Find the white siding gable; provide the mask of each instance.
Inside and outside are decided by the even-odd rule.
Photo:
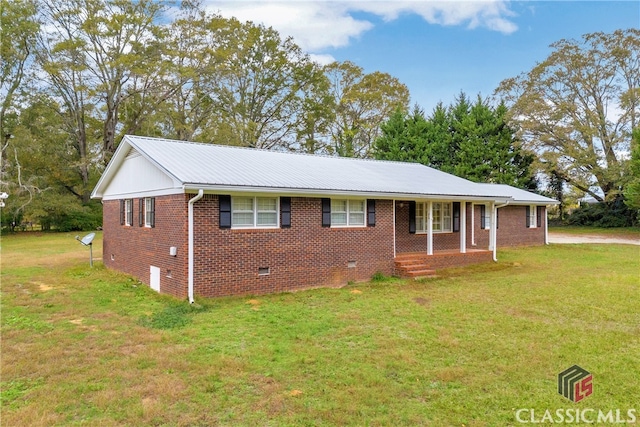
[[[145,196],[150,196],[181,193],[182,189],[181,185],[177,183],[170,177],[135,150],[131,149],[122,163],[117,173],[109,183],[106,188],[103,195],[104,200],[134,197]]]

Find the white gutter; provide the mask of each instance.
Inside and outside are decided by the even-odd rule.
[[[491,218],[492,224],[491,230],[493,239],[493,261],[497,263],[497,209],[507,206],[510,203],[508,202],[498,205],[494,205],[494,208],[492,212],[492,220]]]
[[[188,297],[190,305],[194,303],[194,240],[193,207],[194,203],[203,197],[204,193],[204,189],[199,189],[198,194],[189,200],[188,205]]]
[[[219,194],[239,195],[248,193],[257,194],[277,194],[281,196],[304,197],[326,197],[345,196],[392,200],[439,201],[474,201],[479,203],[486,202],[506,202],[514,200],[511,196],[485,195],[464,195],[430,194],[403,193],[364,191],[296,188],[290,187],[268,187],[198,184],[185,183],[181,188],[186,192],[202,189],[208,192]]]

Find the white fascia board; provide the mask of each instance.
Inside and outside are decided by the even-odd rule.
[[[110,161],[100,177],[99,180],[93,190],[91,196],[92,199],[102,199],[105,190],[125,158],[131,145],[126,136],[120,143]]]
[[[561,202],[555,200],[547,201],[525,201],[521,200],[515,201],[513,199],[509,202],[509,206],[528,206],[533,205],[540,206],[559,205],[560,203]]]
[[[183,188],[185,192],[196,192],[201,189],[210,194],[276,194],[282,196],[307,197],[356,197],[395,200],[436,200],[480,202],[487,202],[506,203],[512,200],[510,197],[498,196],[451,195],[437,194],[430,195],[424,194],[363,192],[340,190],[302,189],[290,188],[258,187],[247,187],[223,185],[209,185],[185,184]]]
[[[148,197],[157,197],[161,196],[181,194],[185,194],[185,192],[180,186],[175,188],[162,189],[140,192],[136,192],[117,194],[102,197],[102,200],[109,200],[130,199]]]

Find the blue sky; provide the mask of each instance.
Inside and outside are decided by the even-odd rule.
[[[447,106],[461,90],[473,97],[479,93],[489,96],[502,80],[530,70],[536,63],[545,59],[551,51],[550,44],[561,39],[578,39],[585,33],[640,27],[640,0],[616,1],[439,1],[317,1],[301,0],[279,1],[208,1],[204,3],[210,11],[272,26],[284,36],[292,36],[301,47],[320,62],[326,63],[332,60],[351,61],[364,68],[365,72],[382,71],[393,75],[409,87],[412,99],[429,114],[440,100]]]

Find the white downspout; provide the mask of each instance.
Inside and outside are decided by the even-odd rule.
[[[492,251],[493,249],[493,261],[497,263],[497,209],[507,206],[510,203],[507,201],[506,203],[499,205],[491,204],[493,205],[491,223],[491,229],[493,244]]]
[[[396,246],[396,201],[394,198],[393,203],[393,211],[392,209],[393,217],[393,250],[394,260],[395,258],[397,253]]]
[[[427,238],[427,255],[433,255],[433,202],[429,200],[428,205]]]
[[[204,193],[203,189],[199,189],[198,194],[189,200],[188,205],[188,297],[190,305],[194,303],[194,240],[193,207],[194,203],[203,197]]]

